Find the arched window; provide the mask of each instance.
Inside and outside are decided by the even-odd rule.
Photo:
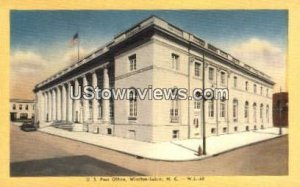
[[[249,120],[249,104],[247,100],[245,103],[244,113],[244,117],[247,123]]]
[[[260,107],[260,119],[262,123],[263,121],[263,104],[261,104]]]
[[[28,105],[27,106],[26,104],[25,109],[28,110]]]
[[[253,92],[256,93],[257,93],[257,87],[255,83],[253,86]]]
[[[102,100],[98,100],[98,119],[102,119]]]
[[[16,104],[13,104],[13,110],[17,109],[16,108]]]
[[[266,105],[266,122],[269,123],[269,105]]]
[[[23,106],[22,108],[22,104],[19,105],[19,110],[22,110]]]
[[[235,99],[233,101],[233,121],[236,122],[238,121],[238,101],[239,100]]]
[[[253,105],[253,120],[255,124],[257,121],[257,106],[255,102]]]
[[[133,89],[129,92],[129,117],[131,117],[135,118],[137,115],[137,96],[136,91],[137,90]]]
[[[248,91],[248,81],[246,81],[245,84],[245,91]]]
[[[92,120],[93,114],[93,105],[92,100],[89,100],[89,114],[88,119],[91,120]]]

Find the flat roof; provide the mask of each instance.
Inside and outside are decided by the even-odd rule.
[[[241,61],[225,51],[220,49],[198,37],[191,33],[187,32],[157,16],[151,14],[151,16],[139,22],[128,29],[116,35],[115,36],[112,41],[111,41],[82,58],[75,62],[71,65],[46,79],[35,86],[35,90],[40,87],[46,85],[46,84],[55,80],[63,75],[76,69],[82,65],[85,64],[109,51],[110,47],[114,46],[123,41],[135,35],[146,28],[152,25],[155,25],[180,38],[193,43],[212,54],[221,58],[228,62],[232,63],[237,67],[244,71],[257,76],[257,78],[261,79],[268,82],[270,84],[275,84],[270,76],[255,68]]]

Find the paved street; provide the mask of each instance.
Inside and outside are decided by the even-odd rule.
[[[120,175],[124,176],[137,175],[288,175],[288,136],[286,136],[242,148],[210,158],[197,161],[175,162],[156,161],[144,159],[139,159],[133,156],[87,144],[55,136],[39,132],[21,132],[17,126],[11,124],[11,176],[92,176],[96,175],[107,176],[111,176]]]

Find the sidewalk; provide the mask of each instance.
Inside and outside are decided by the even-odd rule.
[[[53,127],[40,128],[39,131],[46,133],[63,137],[87,143],[133,155],[155,160],[176,161],[196,160],[201,159],[225,152],[234,149],[258,142],[278,137],[278,128],[270,128],[261,130],[245,132],[209,137],[207,139],[207,156],[199,156],[196,155],[199,145],[202,145],[202,139],[198,139],[178,140],[169,142],[157,143],[150,143],[117,137],[98,134],[94,134],[85,132],[73,132],[55,128]],[[288,129],[283,128],[283,135],[288,133]]]

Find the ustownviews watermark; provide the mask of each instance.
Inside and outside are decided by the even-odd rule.
[[[146,88],[132,88],[134,87],[126,88],[102,88],[90,86],[78,86],[77,89],[73,86],[70,87],[69,97],[75,100],[82,99],[89,100],[98,99],[98,100],[102,99],[107,100],[111,99],[118,100],[127,100],[140,98],[138,99],[143,100],[176,100],[174,99],[183,100],[229,100],[229,92],[227,88],[208,88],[204,89],[198,88],[192,89],[190,93],[187,88],[153,88],[151,84]]]

